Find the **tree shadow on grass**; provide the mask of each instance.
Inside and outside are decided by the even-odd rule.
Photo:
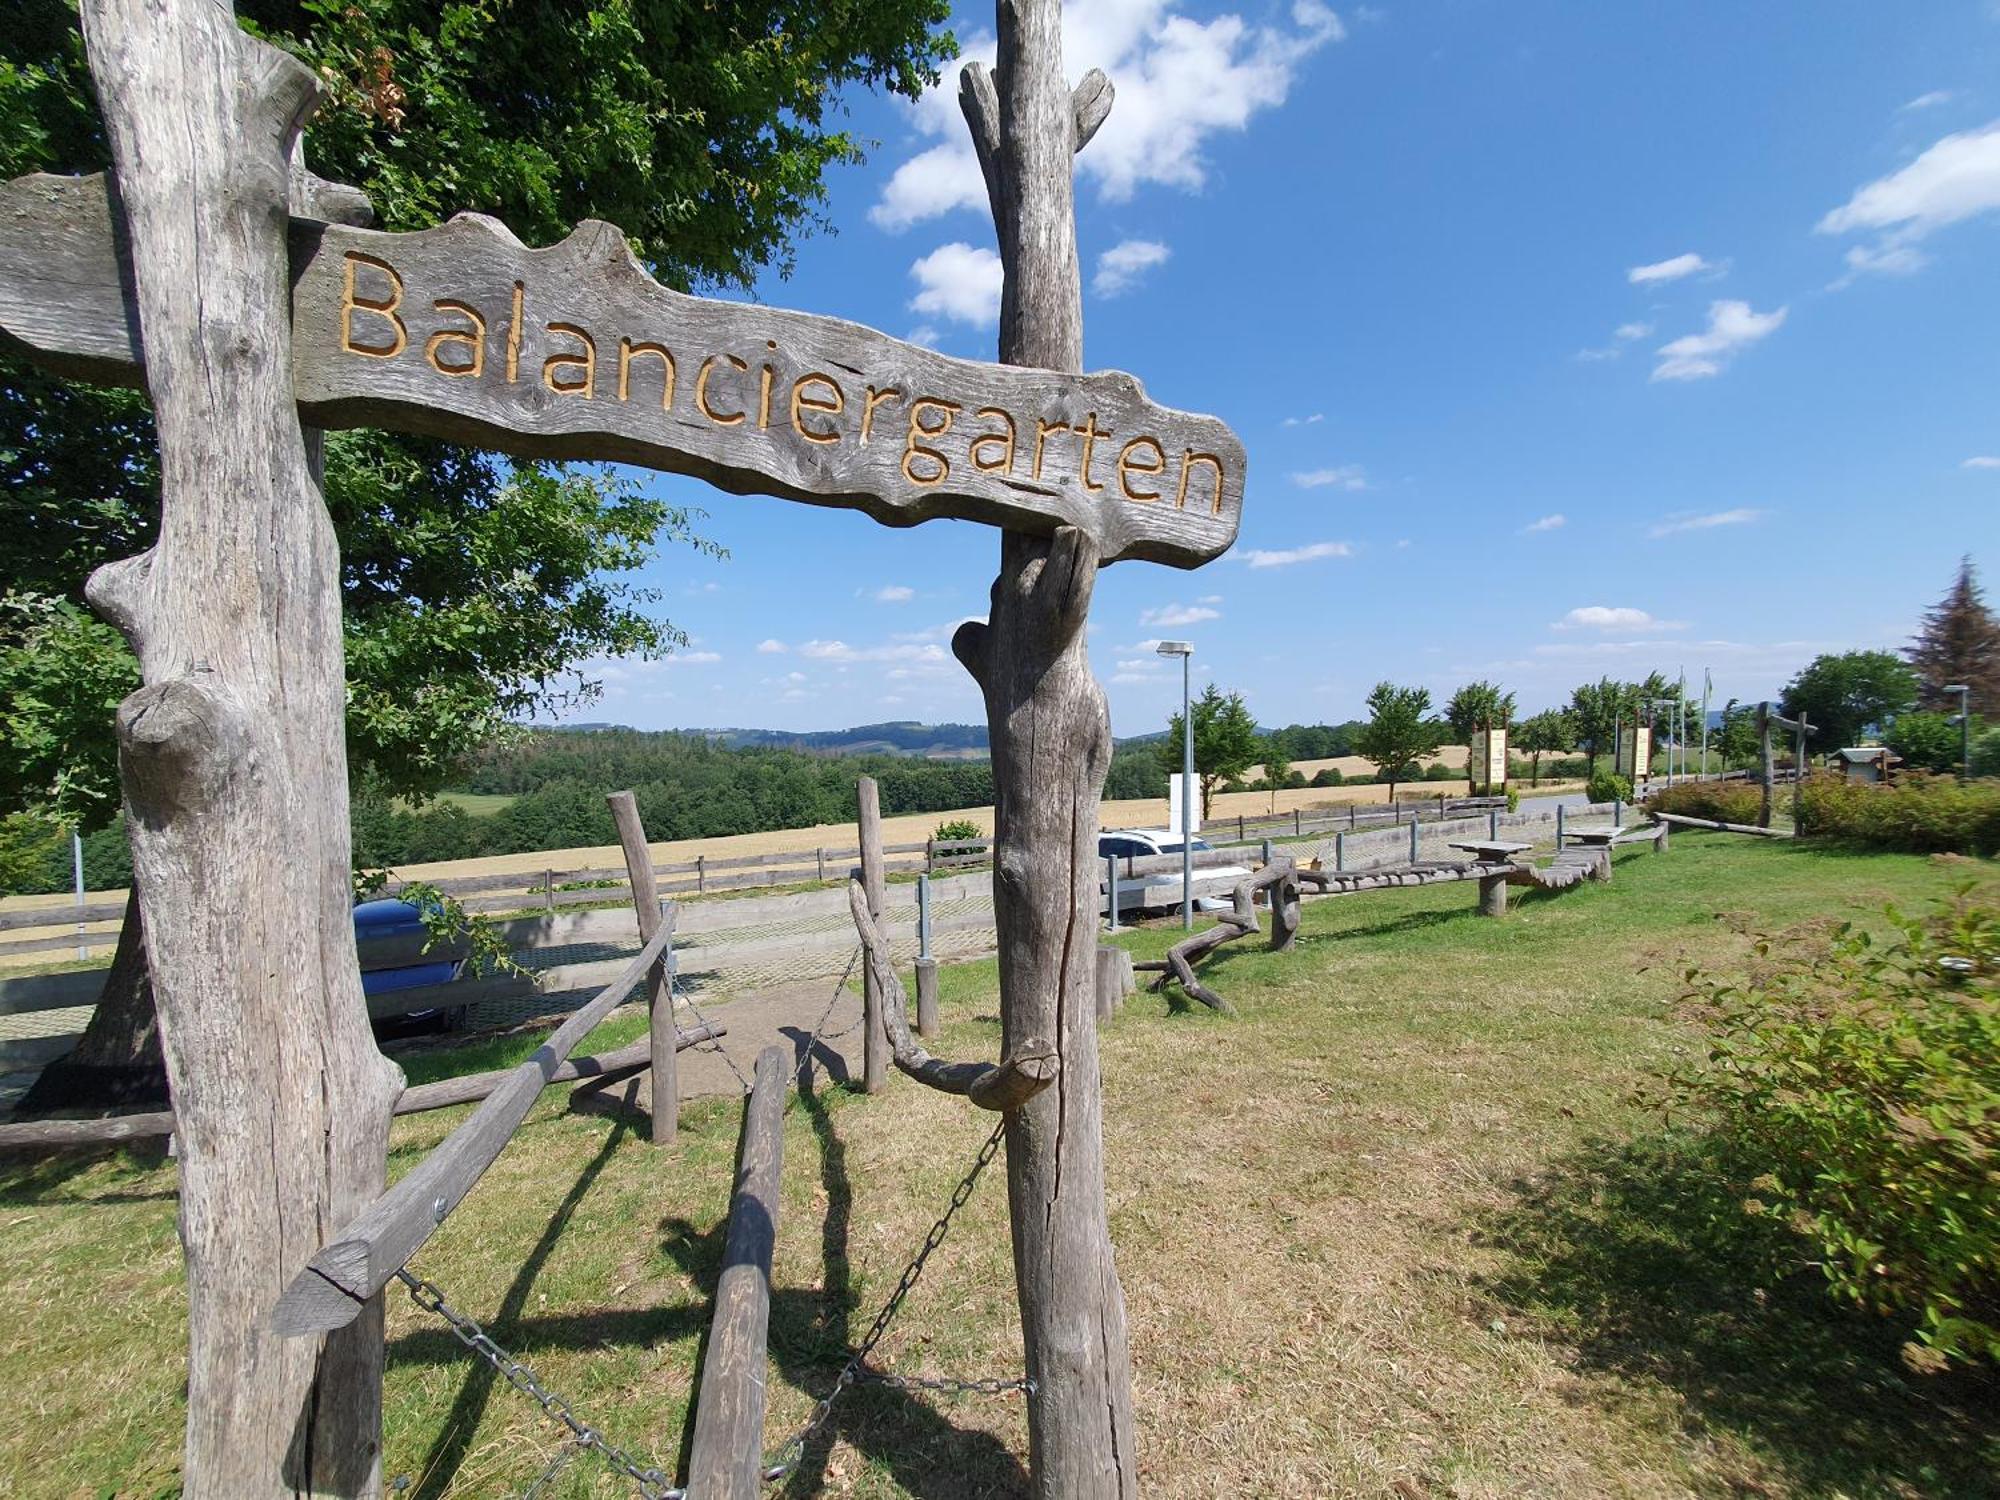
[[[1804,1244],[1781,1225],[1745,1212],[1749,1176],[1712,1138],[1672,1132],[1632,1143],[1590,1143],[1532,1182],[1518,1183],[1516,1201],[1478,1227],[1483,1241],[1505,1252],[1509,1264],[1484,1289],[1508,1307],[1544,1321],[1576,1347],[1586,1368],[1659,1382],[1685,1398],[1685,1421],[1694,1435],[1734,1434],[1802,1495],[2000,1495],[2000,1375],[1979,1369],[1926,1377],[1909,1373],[1898,1359],[1905,1329],[1836,1303],[1817,1270],[1799,1264]],[[1766,1493],[1756,1476],[1718,1479],[1718,1491]]]
[[[1027,1493],[1027,1476],[1010,1450],[988,1432],[959,1429],[924,1396],[876,1385],[859,1385],[842,1394],[824,1425],[810,1435],[798,1466],[778,1493],[792,1500],[822,1493],[834,1440],[843,1439],[872,1463],[888,1471],[907,1494],[938,1500],[998,1500]],[[849,1273],[847,1254],[854,1195],[845,1164],[845,1148],[834,1128],[826,1102],[807,1078],[797,1099],[818,1141],[826,1207],[821,1229],[822,1285],[818,1288],[774,1288],[769,1321],[769,1356],[775,1374],[795,1388],[817,1397],[831,1391],[851,1352],[857,1314],[871,1316],[874,1309],[861,1307]],[[701,1233],[681,1220],[663,1222],[662,1249],[712,1295],[722,1269],[726,1224]],[[687,1472],[693,1427],[692,1407],[680,1445],[679,1472]]]

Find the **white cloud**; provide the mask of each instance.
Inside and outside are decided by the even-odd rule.
[[[1528,534],[1550,532],[1566,525],[1566,516],[1561,513],[1553,513],[1539,518],[1521,529]]]
[[[952,241],[913,263],[909,271],[921,287],[909,305],[916,312],[988,328],[998,323],[1004,269],[998,254],[990,249]]]
[[[1100,254],[1092,281],[1092,290],[1100,297],[1116,297],[1135,287],[1146,272],[1166,262],[1171,254],[1168,245],[1155,241],[1134,239],[1124,241]]]
[[[1573,609],[1550,627],[1557,630],[1583,629],[1606,630],[1675,630],[1685,628],[1684,623],[1660,620],[1639,608],[1593,605]]]
[[[1615,330],[1615,337],[1621,340],[1635,340],[1645,338],[1654,332],[1654,324],[1633,321],[1621,324]]]
[[[1581,362],[1601,362],[1619,359],[1624,351],[1619,347],[1614,345],[1598,348],[1586,348],[1578,350],[1574,357]]]
[[[1905,113],[1922,111],[1942,105],[1949,102],[1956,97],[1956,91],[1947,89],[1929,91],[1910,100],[1901,106],[1899,112]]]
[[[789,648],[784,642],[773,638],[768,638],[758,643],[755,649],[759,654],[781,654],[787,652]]]
[[[2000,457],[1983,455],[1968,457],[1961,465],[1963,469],[2000,469]]]
[[[1831,290],[1843,289],[1861,274],[1912,275],[1929,265],[1930,258],[1926,253],[1912,245],[1885,240],[1874,245],[1854,246],[1845,251],[1843,259],[1849,273],[1830,285]]]
[[[1176,628],[1221,618],[1220,611],[1209,607],[1173,604],[1142,610],[1138,622],[1143,626],[1154,626],[1162,628]]]
[[[1652,373],[1652,380],[1689,380],[1715,376],[1735,353],[1765,338],[1783,324],[1789,310],[1784,306],[1771,313],[1756,313],[1746,301],[1727,299],[1711,302],[1707,330],[1673,340],[1658,350],[1659,361]]]
[[[950,660],[942,648],[934,644],[896,643],[864,648],[856,647],[840,639],[822,640],[815,639],[804,643],[798,649],[806,658],[846,663],[861,662],[901,662],[931,665],[942,665]]]
[[[1719,270],[1718,265],[1692,251],[1658,262],[1630,268],[1627,273],[1629,284],[1642,285],[1672,282],[1694,274]]]
[[[903,603],[911,601],[916,595],[913,587],[901,585],[886,585],[873,591],[870,597],[879,603]]]
[[[1937,230],[2000,207],[2000,120],[1975,130],[1946,135],[1905,166],[1858,189],[1846,204],[1824,215],[1815,227],[1822,234],[1882,231],[1874,245],[1850,250],[1846,257],[1851,276],[1865,272],[1908,274],[1924,265],[1924,255],[1912,247]]]
[[[1748,524],[1760,519],[1762,512],[1752,508],[1737,508],[1713,513],[1675,515],[1650,527],[1647,534],[1650,538],[1659,539],[1670,535],[1731,525]]]
[[[922,324],[910,330],[906,337],[907,342],[934,349],[938,347],[941,335],[937,328],[929,324]]]
[[[1363,468],[1358,465],[1346,465],[1293,473],[1289,476],[1293,484],[1302,488],[1336,487],[1353,491],[1368,489]]]
[[[1283,419],[1281,425],[1285,427],[1292,427],[1321,423],[1324,419],[1324,414],[1316,412],[1304,417],[1290,416]]]
[[[1162,669],[1162,658],[1155,657],[1140,657],[1116,660],[1115,665],[1120,672],[1135,673],[1153,672]]]
[[[1224,601],[1223,596],[1218,594],[1211,594],[1197,597],[1196,604],[1220,606]]]
[[[1338,15],[1318,0],[1293,0],[1286,23],[1253,24],[1232,13],[1201,21],[1176,13],[1175,0],[1079,0],[1063,9],[1063,57],[1072,78],[1099,66],[1116,82],[1116,105],[1094,141],[1077,159],[1078,174],[1096,183],[1102,199],[1123,203],[1142,185],[1157,183],[1199,192],[1208,180],[1204,144],[1217,133],[1242,131],[1257,113],[1282,105],[1307,58],[1346,34]],[[963,56],[911,108],[912,124],[933,143],[897,167],[869,216],[881,228],[892,231],[963,208],[986,209],[986,193],[957,103],[960,73],[967,59],[993,63],[996,43],[983,31],[962,38]]]
[[[676,651],[660,659],[661,665],[669,667],[680,665],[703,665],[716,663],[722,660],[721,654],[709,650]]]
[[[1270,550],[1249,549],[1236,554],[1250,566],[1257,569],[1286,566],[1303,562],[1335,557],[1343,558],[1353,556],[1353,548],[1345,542],[1320,542],[1287,549]]]

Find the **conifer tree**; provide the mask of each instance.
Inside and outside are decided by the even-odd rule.
[[[1962,684],[1970,688],[1969,705],[1973,714],[1989,718],[2000,713],[2000,621],[1984,603],[1970,556],[1963,558],[1956,580],[1939,604],[1926,612],[1922,628],[1905,655],[1921,679],[1920,702],[1926,708],[1944,712],[1957,712],[1959,695],[1944,692],[1946,685]]]

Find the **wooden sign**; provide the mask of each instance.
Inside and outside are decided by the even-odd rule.
[[[1468,750],[1468,777],[1470,789],[1504,787],[1508,779],[1508,729],[1502,726],[1474,731]]]
[[[292,228],[294,388],[304,418],[322,428],[373,426],[426,434],[526,456],[614,461],[692,475],[728,490],[856,509],[893,526],[946,516],[1042,533],[1070,523],[1096,539],[1104,559],[1138,558],[1193,568],[1227,550],[1239,527],[1245,480],[1245,449],[1223,422],[1151,404],[1136,379],[1118,372],[1080,375],[954,359],[839,319],[682,295],[651,280],[615,226],[587,221],[557,246],[530,250],[494,219],[465,214],[438,228],[401,235],[295,219]],[[142,363],[113,221],[100,179],[32,176],[0,188],[0,327],[60,370],[136,384]]]

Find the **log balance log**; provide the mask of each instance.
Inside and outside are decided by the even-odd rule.
[[[51,1119],[0,1124],[0,1150],[35,1148],[49,1150],[91,1146],[170,1136],[175,1130],[175,1118],[171,1110],[87,1119]],[[450,1078],[406,1088],[392,1109],[398,1117],[485,1100],[515,1071],[509,1068]],[[546,1087],[579,1081],[600,1088],[645,1072],[650,1064],[651,1041],[642,1041],[608,1053],[565,1061],[548,1077]],[[678,1051],[727,1035],[727,1027],[705,1025],[679,1031],[675,1040]]]
[[[1260,931],[1254,900],[1256,893],[1268,889],[1272,921],[1270,949],[1285,952],[1295,944],[1299,918],[1299,884],[1302,874],[1292,859],[1276,858],[1256,873],[1238,881],[1232,893],[1232,910],[1220,915],[1217,925],[1182,940],[1170,949],[1165,959],[1134,963],[1134,968],[1161,971],[1151,988],[1161,992],[1169,981],[1178,981],[1186,994],[1225,1015],[1237,1014],[1227,1000],[1201,983],[1193,968],[1194,961],[1224,944]]]
[[[1054,1081],[1057,1070],[1057,1054],[1052,1042],[1030,1037],[1001,1063],[954,1063],[932,1058],[911,1034],[907,1017],[908,999],[901,980],[894,969],[891,951],[874,918],[863,880],[850,879],[849,891],[852,916],[866,956],[867,972],[882,1000],[881,1015],[895,1067],[906,1075],[939,1091],[966,1096],[979,1107],[1001,1111],[1013,1110]]]
[[[789,1051],[774,1044],[758,1054],[753,1086],[746,1100],[736,1176],[727,1225],[723,1266],[717,1288],[697,1400],[686,1493],[690,1500],[756,1500],[761,1485],[771,1273],[778,1220],[783,1149],[783,1118],[789,1082]]]
[[[1648,815],[1664,829],[1674,826],[1738,833],[1768,838],[1789,838],[1793,836],[1790,831],[1775,828],[1740,824],[1663,812],[1652,812]]]
[[[314,1335],[349,1325],[425,1243],[504,1149],[541,1092],[573,1049],[642,982],[671,942],[672,930],[663,925],[611,984],[570,1017],[527,1059],[520,1063],[435,1149],[369,1206],[339,1228],[294,1277],[279,1298],[270,1318],[273,1330],[286,1337]]]

